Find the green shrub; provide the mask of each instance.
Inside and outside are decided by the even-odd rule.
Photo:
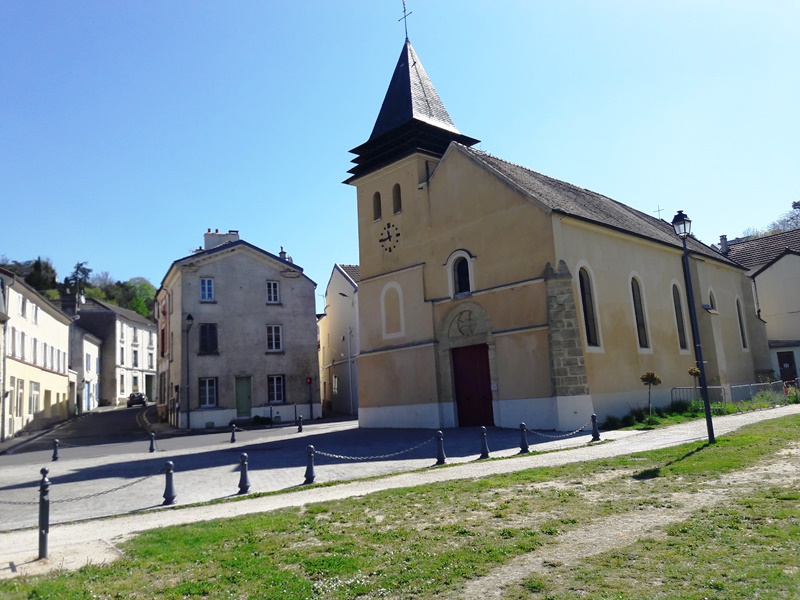
[[[631,413],[629,413],[622,418],[621,421],[623,427],[631,427],[635,425],[636,421],[634,417]]]
[[[613,430],[621,428],[622,426],[621,420],[617,416],[609,415],[606,419],[602,426],[602,429],[607,430]]]

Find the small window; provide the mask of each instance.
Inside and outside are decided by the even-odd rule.
[[[125,365],[125,349],[124,345],[120,347],[120,365]]]
[[[152,352],[148,352],[148,369],[153,369],[154,367],[154,356]]]
[[[379,192],[375,192],[373,196],[373,220],[380,220],[382,216],[381,203],[381,196]]]
[[[268,375],[267,379],[268,387],[268,403],[284,403],[284,375]]]
[[[676,324],[680,349],[685,350],[688,348],[686,335],[684,318],[682,312],[682,306],[679,291],[677,285],[673,285],[672,290],[673,301],[676,320]]]
[[[217,323],[201,323],[199,329],[199,354],[218,354],[218,346]]]
[[[462,294],[471,292],[469,270],[469,264],[466,258],[460,256],[455,262],[453,266],[454,288],[455,294]]]
[[[739,328],[741,340],[742,348],[747,350],[748,345],[741,307],[739,299],[737,297],[736,304],[737,312]]]
[[[267,293],[267,304],[280,304],[279,282],[277,281],[266,281]]]
[[[91,372],[92,363],[91,361],[91,357],[89,353],[85,353],[85,368],[87,372]],[[46,353],[46,348],[45,350],[45,355]]]
[[[587,345],[595,347],[599,346],[599,338],[594,305],[593,292],[590,278],[588,272],[584,267],[579,270],[579,281],[581,301],[583,313],[584,326],[585,328]]]
[[[133,350],[132,353],[132,359],[133,365],[131,365],[135,368],[138,368],[139,364],[138,357],[138,350]]]
[[[132,391],[137,392],[135,391],[139,391],[139,377],[135,375],[133,376],[132,377]]]
[[[39,317],[39,306],[34,304],[32,308],[32,323],[38,325]]]
[[[282,326],[278,325],[267,325],[267,352],[277,352],[282,351]]]
[[[134,327],[133,330],[133,343],[138,343],[138,328]]]
[[[402,211],[401,189],[399,184],[395,184],[392,189],[393,205],[393,213],[396,214]]]
[[[19,314],[22,318],[26,318],[27,310],[27,303],[28,303],[27,299],[23,298],[20,299],[19,308]]]
[[[201,408],[209,408],[217,406],[217,378],[199,378],[199,404]]]
[[[649,348],[649,344],[646,325],[644,308],[642,298],[641,290],[639,282],[636,278],[631,278],[631,287],[638,342],[639,348]]]
[[[119,382],[120,394],[121,396],[125,394],[125,381],[124,374],[120,374]]]
[[[200,298],[201,302],[214,302],[214,285],[213,287],[214,280],[209,278],[201,278],[200,283]]]

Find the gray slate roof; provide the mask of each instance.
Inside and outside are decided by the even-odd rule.
[[[743,265],[749,269],[772,262],[787,249],[800,253],[800,228],[767,236],[747,239],[739,241],[728,242],[728,248],[727,257]]]
[[[134,311],[121,307],[111,303],[92,298],[88,298],[85,305],[80,308],[81,311],[111,311],[133,322],[154,327],[156,323]]]
[[[458,144],[458,148],[492,171],[503,177],[553,211],[677,248],[682,248],[682,242],[676,235],[671,223],[654,217],[598,193],[555,179],[501,159],[479,150]],[[737,263],[729,259],[695,239],[689,238],[688,243],[689,252],[739,267]]]

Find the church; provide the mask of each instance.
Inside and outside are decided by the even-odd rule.
[[[694,299],[687,299],[682,265],[683,245],[670,224],[594,192],[552,178],[473,148],[478,141],[457,130],[412,46],[406,38],[369,140],[350,151],[356,155],[346,183],[356,186],[360,264],[359,303],[360,353],[358,359],[359,422],[362,427],[439,428],[474,426],[518,427],[521,421],[534,429],[570,431],[583,425],[592,417],[621,416],[647,402],[647,390],[639,377],[649,370],[659,374],[664,384],[652,390],[654,406],[669,404],[671,388],[694,385],[688,369],[696,364],[687,302],[695,301],[708,385],[730,390],[730,385],[755,381],[756,373],[770,368],[764,324],[756,315],[750,282],[742,266],[691,237],[688,242]]]

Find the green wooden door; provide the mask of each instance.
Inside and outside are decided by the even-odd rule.
[[[251,377],[236,377],[235,381],[236,391],[237,418],[249,418],[251,415],[252,397],[251,391]]]

